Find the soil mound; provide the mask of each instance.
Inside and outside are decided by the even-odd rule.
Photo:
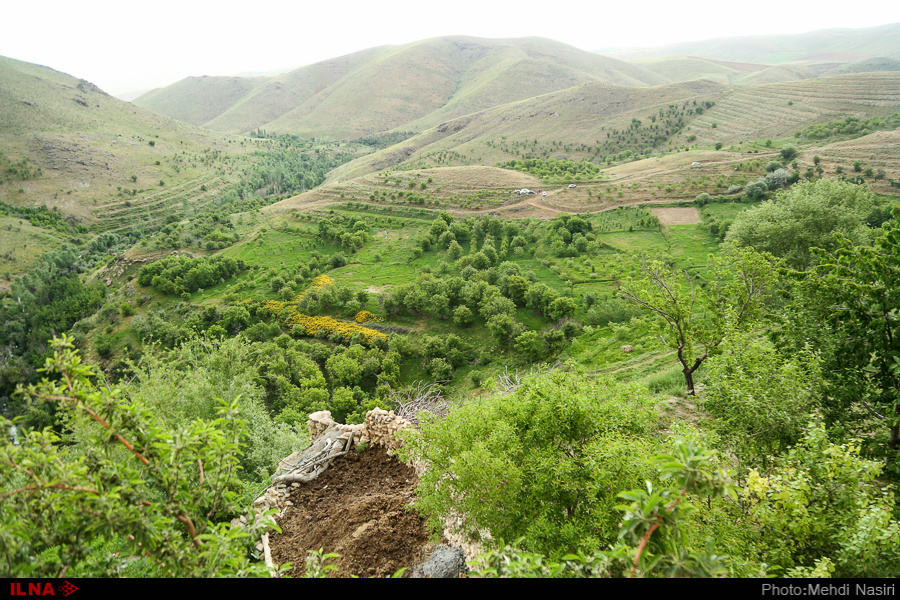
[[[363,577],[391,575],[403,567],[409,568],[403,575],[409,576],[414,565],[422,561],[429,535],[425,520],[408,507],[414,498],[417,480],[414,470],[388,455],[384,448],[372,445],[363,452],[351,451],[345,456],[335,460],[331,467],[309,483],[294,484],[289,498],[291,504],[277,520],[283,533],[269,535],[272,557],[274,564],[293,563],[292,577],[303,577],[308,550],[322,549],[342,555],[332,563],[339,568],[329,576],[346,577],[353,575]]]

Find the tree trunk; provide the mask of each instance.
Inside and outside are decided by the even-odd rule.
[[[684,367],[683,370],[686,382],[688,394],[694,396],[695,394],[693,378],[693,369],[687,368],[689,367]]]
[[[900,460],[900,456],[898,456],[898,451],[900,451],[900,425],[896,425],[891,427],[890,426],[889,449],[887,460],[887,466],[892,467],[894,463]],[[896,414],[900,415],[900,404],[895,406],[894,411]]]
[[[693,366],[688,366],[683,354],[684,345],[678,348],[678,358],[683,367],[682,371],[685,377],[688,395],[696,396],[695,395],[693,376],[693,372],[697,370],[708,355],[696,358]]]

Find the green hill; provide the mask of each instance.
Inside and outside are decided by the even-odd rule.
[[[664,79],[646,69],[541,38],[498,40],[464,37],[443,37],[397,46],[378,47],[319,63],[272,78],[238,99],[235,93],[233,105],[203,125],[220,132],[243,133],[258,129],[302,135],[350,139],[399,128],[422,130],[454,117],[594,81],[642,87],[664,83]],[[187,96],[204,94],[201,80],[188,80],[134,101],[158,111],[174,117],[183,114]]]
[[[0,57],[0,153],[12,164],[28,163],[31,173],[25,176],[7,171],[0,180],[0,200],[16,206],[40,206],[57,207],[65,214],[81,219],[88,225],[102,219],[105,215],[95,213],[96,208],[114,200],[121,200],[122,189],[139,190],[138,195],[163,188],[170,189],[188,182],[202,180],[211,188],[211,180],[221,176],[221,165],[185,160],[189,153],[217,153],[242,154],[241,144],[181,122],[135,106],[112,97],[90,83],[45,67]]]
[[[142,95],[133,103],[139,106],[197,126],[201,126],[213,119],[248,95],[258,86],[268,81],[268,77],[203,77],[188,77],[165,88],[157,89]]]
[[[728,84],[732,83],[739,78],[768,69],[769,65],[720,61],[694,56],[673,56],[660,58],[637,60],[633,63],[660,76],[673,83],[705,79],[719,83]]]

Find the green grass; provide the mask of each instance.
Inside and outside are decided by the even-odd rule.
[[[672,248],[672,254],[682,267],[706,265],[708,255],[718,253],[719,245],[708,231],[700,224],[691,224],[689,225],[674,225],[668,227]]]
[[[0,291],[8,290],[12,280],[31,269],[40,255],[47,251],[61,247],[65,241],[62,235],[55,231],[33,226],[26,220],[14,217],[0,217]]]

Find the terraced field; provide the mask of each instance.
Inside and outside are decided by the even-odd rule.
[[[696,134],[698,144],[713,144],[719,141],[726,145],[757,139],[792,137],[794,132],[810,125],[844,118],[848,116],[867,117],[895,112],[900,105],[900,72],[854,74],[835,77],[735,89],[720,100],[714,107],[697,118],[683,135]]]
[[[376,173],[350,180],[325,185],[272,205],[271,210],[277,212],[294,209],[303,210],[313,210],[334,202],[354,201],[416,206],[478,210],[493,209],[516,203],[522,198],[513,192],[520,188],[540,189],[541,181],[532,175],[494,167],[442,167],[409,171]]]
[[[137,223],[152,225],[164,220],[168,215],[185,213],[185,206],[190,210],[196,210],[210,204],[229,182],[223,177],[206,175],[190,179],[172,187],[163,187],[158,191],[138,195],[130,199],[120,199],[101,205],[94,209],[93,215],[99,222],[98,230],[106,231],[116,231]]]

